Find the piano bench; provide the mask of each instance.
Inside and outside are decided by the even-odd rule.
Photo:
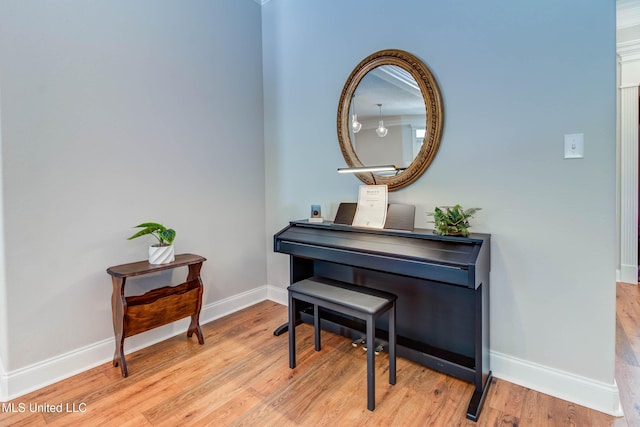
[[[314,305],[315,350],[319,352],[321,348],[320,337],[320,324],[319,307],[327,308],[336,312],[364,320],[366,324],[367,358],[367,408],[372,411],[375,409],[375,323],[377,318],[386,312],[389,312],[388,336],[389,348],[389,383],[393,385],[396,381],[396,295],[386,292],[319,277],[313,277],[291,284],[288,288],[289,316],[288,330],[289,334],[289,364],[291,369],[296,368],[295,329],[297,318],[296,301],[303,301]]]

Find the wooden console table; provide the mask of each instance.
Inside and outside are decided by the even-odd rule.
[[[151,264],[147,261],[142,261],[109,267],[106,272],[112,276],[113,291],[112,296],[112,314],[116,346],[113,362],[113,367],[121,366],[122,377],[128,377],[128,372],[123,348],[124,338],[191,316],[191,322],[186,335],[190,337],[195,333],[198,339],[199,344],[205,344],[199,322],[202,301],[203,285],[200,275],[202,264],[206,258],[193,254],[181,254],[175,256],[175,261],[165,264]],[[167,286],[154,289],[142,295],[134,296],[125,296],[125,284],[127,278],[168,270],[187,265],[189,269],[186,282],[176,286]]]

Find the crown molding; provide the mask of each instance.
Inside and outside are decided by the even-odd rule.
[[[271,0],[254,0],[255,2],[261,6],[269,2]]]
[[[621,63],[640,61],[640,40],[633,40],[631,41],[618,43],[616,47],[617,53],[620,57]]]
[[[640,0],[616,0],[616,26],[618,29],[627,28],[640,25]]]

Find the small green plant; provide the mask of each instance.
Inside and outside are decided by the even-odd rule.
[[[468,220],[478,211],[482,208],[471,208],[464,210],[458,203],[454,206],[436,207],[434,212],[429,212],[426,214],[433,217],[435,221],[429,221],[435,224],[434,234],[441,235],[454,235],[467,236],[471,233],[467,230],[471,227]]]
[[[131,240],[135,238],[149,234],[151,234],[158,239],[159,243],[152,246],[170,246],[173,242],[176,236],[176,232],[172,229],[168,229],[164,226],[158,223],[148,222],[137,225],[133,228],[143,228],[126,240]]]

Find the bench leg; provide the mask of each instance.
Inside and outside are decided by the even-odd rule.
[[[366,320],[367,348],[367,406],[368,410],[373,411],[375,408],[375,338],[375,319],[372,315],[368,315]]]
[[[295,299],[289,291],[289,299],[288,303],[289,311],[288,332],[289,344],[289,365],[291,369],[296,368],[296,357],[295,338],[296,308]]]
[[[319,306],[316,304],[314,304],[314,327],[315,347],[315,351],[320,351],[321,349],[320,320],[319,310]]]
[[[396,380],[396,306],[394,301],[392,306],[389,312],[389,324],[388,322],[389,330],[389,383],[395,386]]]

